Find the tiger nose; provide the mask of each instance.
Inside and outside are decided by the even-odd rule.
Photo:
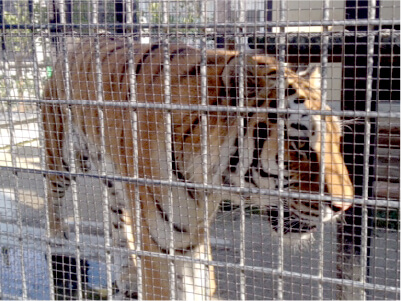
[[[334,201],[330,201],[328,205],[335,212],[339,212],[348,210],[352,205],[352,204],[351,200],[354,198],[354,194],[352,189],[345,189],[340,192],[339,191],[333,192],[330,194],[328,192],[328,188],[326,184],[325,189],[325,194],[327,195],[331,195],[332,197],[337,198],[342,198]],[[339,193],[343,193],[343,195],[341,194]],[[347,188],[349,188],[348,185]]]
[[[345,175],[339,172],[337,173],[331,172],[331,175],[326,174],[325,177],[326,182],[325,189],[325,194],[330,196],[334,198],[330,203],[331,207],[333,211],[345,211],[349,209],[352,205],[352,201],[354,198],[354,191],[353,186],[349,178],[348,174]]]

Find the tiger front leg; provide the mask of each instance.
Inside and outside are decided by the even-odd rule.
[[[128,209],[128,198],[126,194],[126,187],[121,182],[104,179],[103,183],[107,189],[108,193],[108,197],[110,204],[110,221],[113,246],[117,248],[113,255],[114,263],[116,267],[115,278],[115,287],[116,291],[113,297],[116,299],[137,299],[138,295],[137,278],[137,255],[132,253],[135,249],[134,234],[133,230],[132,219],[134,212]]]
[[[130,253],[131,250],[135,250],[134,239],[134,234],[130,229],[136,230],[131,225],[131,219],[127,211],[113,207],[112,230],[113,243],[115,247],[123,249],[123,251],[114,253],[114,262],[117,267],[116,279],[117,293],[114,297],[116,299],[137,299],[140,288],[143,300],[170,300],[170,288],[168,278],[169,266],[167,258],[163,258],[150,256],[140,256],[140,259],[134,254]],[[144,251],[155,252],[160,252],[159,248],[150,237],[146,227],[141,226],[140,233],[140,239]],[[137,276],[138,267],[141,267],[141,287],[138,287]]]
[[[195,260],[193,262],[189,261],[177,261],[177,285],[177,299],[182,300],[209,300],[214,295],[216,288],[214,269],[213,265],[208,265],[196,262],[197,259],[208,261],[212,261],[211,249],[210,245],[200,244],[190,252],[190,256]]]
[[[111,207],[112,216],[111,221],[113,246],[120,250],[114,251],[114,263],[117,268],[116,273],[116,280],[115,284],[117,291],[114,298],[119,299],[137,299],[138,295],[137,276],[137,255],[130,252],[130,251],[135,250],[134,237],[131,224],[132,220],[126,210],[113,204]]]
[[[113,245],[123,251],[114,253],[114,263],[117,267],[116,276],[116,282],[117,292],[113,297],[116,299],[137,299],[140,288],[143,300],[170,300],[170,288],[168,275],[169,271],[169,260],[166,258],[162,258],[154,256],[138,256],[129,251],[135,250],[134,238],[135,228],[132,224],[132,211],[124,209],[116,204],[111,207],[112,217],[112,231]],[[156,253],[160,252],[159,246],[151,239],[147,230],[146,226],[141,225],[140,231],[140,238],[143,250]],[[139,289],[137,276],[139,267],[141,267],[141,276],[142,284]],[[137,264],[140,259],[140,265]]]
[[[65,194],[71,184],[71,178],[66,175],[56,175],[46,174],[49,224],[51,239],[51,260],[55,293],[54,298],[58,300],[67,299],[74,299],[78,297],[78,285],[79,281],[78,277],[80,268],[81,279],[80,280],[82,284],[86,284],[88,280],[87,274],[88,268],[88,264],[86,260],[80,260],[79,265],[68,244],[68,226],[62,217],[62,205]]]
[[[64,245],[65,240],[68,240],[68,227],[64,221],[62,217],[62,213],[63,201],[65,194],[71,184],[71,178],[66,175],[51,175],[46,175],[47,191],[47,199],[48,209],[49,223],[50,233],[51,237],[55,240],[53,244],[56,246],[59,245]]]

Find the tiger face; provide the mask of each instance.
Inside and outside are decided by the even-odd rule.
[[[264,209],[274,230],[279,231],[279,208],[281,203],[284,211],[283,234],[291,241],[310,238],[319,223],[331,220],[350,207],[350,200],[354,197],[353,187],[340,150],[341,136],[340,121],[334,116],[323,116],[315,113],[321,110],[331,110],[329,106],[321,108],[320,73],[317,67],[298,74],[286,68],[284,72],[285,95],[283,107],[290,111],[281,115],[284,122],[284,134],[279,138],[278,113],[250,113],[245,117],[247,126],[244,134],[243,156],[239,156],[238,147],[229,157],[230,167],[224,177],[226,186],[239,186],[242,178],[242,185],[250,188],[267,189],[278,193],[269,195],[245,194],[241,196],[250,204],[257,204]],[[249,104],[253,107],[278,109],[278,66],[271,58],[261,57],[253,57],[248,61],[246,90]],[[285,196],[280,196],[279,190],[289,193],[293,192],[318,194],[320,192],[321,170],[324,170],[324,194],[338,199],[334,201],[320,201],[316,198],[305,199]],[[283,146],[282,166],[279,161],[279,143],[284,137]],[[231,68],[231,76],[238,76],[237,71]],[[281,169],[282,182],[280,187],[280,171]]]

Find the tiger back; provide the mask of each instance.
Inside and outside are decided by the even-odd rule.
[[[53,237],[64,245],[69,232],[61,217],[62,200],[77,172],[86,172],[94,168],[107,176],[101,178],[109,193],[112,238],[114,246],[129,250],[129,255],[113,256],[118,267],[116,285],[123,298],[136,298],[139,289],[143,299],[169,299],[173,296],[179,299],[197,300],[210,297],[216,289],[213,267],[203,264],[201,260],[211,260],[210,246],[205,239],[208,228],[223,199],[259,206],[265,211],[274,230],[283,232],[285,237],[301,241],[310,237],[320,222],[332,220],[351,206],[347,201],[353,198],[353,189],[340,149],[341,129],[337,117],[317,114],[322,109],[318,76],[316,72],[298,74],[284,68],[285,99],[278,98],[279,66],[273,57],[245,55],[232,51],[209,50],[205,53],[185,45],[172,45],[167,48],[161,44],[135,45],[129,48],[123,39],[100,39],[98,54],[95,50],[95,40],[83,38],[69,55],[67,65],[63,59],[58,60],[54,72],[45,89],[44,98],[48,100],[73,100],[74,104],[49,103],[42,105],[47,168],[61,173],[46,173],[50,229]],[[200,260],[174,260],[175,277],[168,277],[171,271],[168,256],[143,254],[139,251],[170,255],[180,255]],[[324,162],[324,194],[334,197],[336,201],[320,201],[320,165]],[[279,118],[284,120],[284,141],[280,147]],[[291,192],[309,193],[313,197],[306,199],[292,197]],[[135,280],[139,265],[143,280],[139,288]],[[287,113],[277,112],[279,101],[284,101]],[[284,210],[283,221],[279,221],[279,209]],[[175,279],[175,291],[171,291],[171,279]],[[98,75],[97,62],[101,62],[101,75]],[[131,65],[128,49],[134,52]],[[206,67],[206,72],[201,72],[203,59]],[[206,88],[202,93],[204,75]],[[306,115],[305,109],[315,113]],[[322,134],[322,123],[327,131]],[[237,109],[243,99],[241,110]]]

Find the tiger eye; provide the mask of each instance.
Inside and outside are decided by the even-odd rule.
[[[292,85],[289,85],[287,89],[286,90],[286,94],[287,98],[289,96],[291,96],[297,93],[296,89],[293,88]]]
[[[299,141],[298,144],[298,149],[300,150],[304,148],[305,148],[306,144],[307,143],[303,141]]]

